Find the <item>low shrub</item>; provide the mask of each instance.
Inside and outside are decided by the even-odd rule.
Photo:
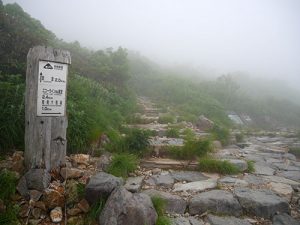
[[[237,133],[239,134],[235,134],[236,141],[239,143],[244,141],[244,135],[241,133]]]
[[[86,217],[86,221],[84,221],[88,224],[86,225],[90,225],[95,224],[95,221],[98,221],[99,216],[105,205],[106,201],[106,199],[102,198],[100,198],[97,202],[92,205]]]
[[[125,153],[121,153],[119,154],[115,154],[112,159],[112,161],[107,171],[115,176],[126,178],[128,177],[129,173],[134,172],[136,169],[138,165],[138,160],[136,156],[132,154]]]
[[[250,160],[247,160],[247,163],[248,167],[246,172],[251,173],[255,172],[254,161]]]
[[[207,155],[212,149],[212,145],[210,140],[208,139],[202,139],[196,140],[192,139],[194,140],[189,140],[185,142],[184,146],[182,147],[173,146],[169,147],[169,150],[168,150],[172,158],[186,160],[190,160],[194,159],[198,157],[203,157]]]
[[[150,144],[149,139],[149,133],[145,132],[147,131],[137,129],[133,129],[126,135],[125,140],[125,144],[128,151],[128,152],[141,156],[146,152]]]
[[[240,171],[236,166],[228,161],[224,160],[213,159],[208,157],[204,158],[199,159],[199,163],[198,167],[200,171],[205,172],[210,172],[224,174],[238,174]]]
[[[179,138],[180,134],[179,130],[175,128],[169,128],[166,132],[166,136],[170,138]]]
[[[174,123],[175,121],[174,115],[173,117],[171,114],[163,114],[165,115],[161,115],[158,120],[158,123],[163,124]]]
[[[219,140],[222,144],[224,146],[228,145],[230,136],[230,133],[228,129],[227,128],[216,125],[212,128],[211,132],[214,139]]]

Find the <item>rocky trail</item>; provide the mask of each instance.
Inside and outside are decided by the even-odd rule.
[[[108,198],[99,218],[100,225],[136,225],[153,224],[157,216],[149,197],[159,196],[166,201],[166,212],[172,221],[172,225],[247,225],[255,224],[268,225],[300,225],[300,163],[293,154],[288,153],[288,146],[299,145],[299,140],[283,136],[279,132],[276,137],[271,137],[262,135],[250,136],[242,143],[232,144],[224,148],[218,142],[214,143],[215,148],[214,157],[231,162],[243,172],[233,176],[199,172],[197,161],[172,160],[162,153],[163,146],[183,146],[183,138],[166,138],[165,133],[169,125],[157,123],[162,111],[146,98],[140,98],[140,103],[144,112],[138,116],[142,117],[143,124],[136,124],[128,126],[153,130],[156,134],[151,140],[153,154],[149,157],[142,160],[138,169],[125,180],[111,175],[105,172],[112,156],[108,153],[98,157],[82,154],[68,156],[66,167],[48,174],[44,169],[29,170],[24,176],[18,176],[24,171],[23,164],[23,152],[15,152],[13,156],[0,161],[0,170],[5,169],[15,171],[19,178],[18,191],[13,200],[20,205],[20,216],[25,224],[69,224],[80,225],[87,224],[84,215],[88,213],[91,207],[100,198]],[[207,136],[206,132],[194,126],[190,123],[184,123],[184,127],[193,129],[198,136]],[[248,161],[252,161],[254,165],[254,171],[248,172]],[[86,186],[78,193],[78,186]],[[0,204],[0,210],[6,207]]]

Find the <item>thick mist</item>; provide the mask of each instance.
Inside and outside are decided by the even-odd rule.
[[[300,0],[248,0],[244,1],[234,0],[218,0],[208,1],[192,0],[184,1],[176,0],[152,1],[130,0],[90,0],[86,1],[56,0],[19,0],[15,1],[4,0],[4,3],[16,2],[33,17],[41,21],[44,26],[55,33],[58,37],[71,42],[77,40],[84,46],[95,49],[121,46],[133,51],[137,51],[158,63],[170,65],[175,64],[186,64],[200,70],[207,71],[215,75],[230,73],[236,71],[242,71],[253,76],[257,76],[284,80],[299,89],[300,77],[300,62],[299,58],[300,48]]]

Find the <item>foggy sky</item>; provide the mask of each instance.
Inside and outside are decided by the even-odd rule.
[[[242,71],[259,76],[266,76],[292,80],[296,87],[300,88],[300,1],[296,0],[165,0],[52,0],[3,0],[4,3],[16,2],[33,17],[41,21],[44,26],[66,41],[73,41],[77,40],[84,46],[95,49],[121,46],[131,50],[137,51],[157,62],[171,64],[175,63],[192,65],[201,68],[208,68],[220,74],[235,71]]]

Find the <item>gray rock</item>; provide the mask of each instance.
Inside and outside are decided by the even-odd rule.
[[[135,193],[135,192],[139,192],[141,190],[143,179],[144,181],[144,176],[141,176],[137,177],[130,177],[127,179],[124,187],[129,191]]]
[[[287,184],[291,185],[295,185],[296,186],[300,185],[300,183],[293,180],[278,176],[262,176],[263,179],[268,182],[274,182]]]
[[[184,184],[179,183],[174,185],[174,187],[173,192],[188,191],[194,192],[203,191],[207,189],[211,189],[216,187],[217,185],[217,180],[215,179],[209,179],[207,180],[192,182]]]
[[[117,187],[123,185],[123,180],[122,178],[118,178],[112,175],[108,174],[104,172],[101,172],[91,177],[88,183],[85,188],[85,196],[87,201],[91,204],[95,203],[100,198],[104,197],[104,198],[109,196],[112,191]]]
[[[221,190],[211,190],[213,191],[204,192],[199,194],[195,196],[190,200],[189,207],[189,212],[191,215],[200,214],[205,213],[203,212],[209,211],[215,213],[222,213],[222,214],[238,216],[242,214],[242,208],[238,201],[234,197],[230,192]]]
[[[231,163],[241,171],[244,171],[248,169],[248,165],[246,161],[238,159],[229,159],[227,160]]]
[[[297,160],[296,156],[290,153],[285,153],[283,156],[283,157],[293,161],[296,161]]]
[[[240,219],[235,217],[221,217],[212,215],[208,215],[207,220],[208,218],[208,222],[212,225],[251,225],[251,223],[244,219]]]
[[[29,189],[34,189],[40,191],[42,191],[48,187],[50,183],[51,179],[51,177],[47,170],[43,169],[31,169],[23,176],[25,176],[28,190]]]
[[[274,163],[273,166],[277,169],[285,171],[300,171],[300,168],[296,166],[290,166],[289,164],[283,163]]]
[[[186,181],[189,182],[199,181],[206,180],[209,178],[205,176],[202,173],[194,171],[173,171],[172,173],[171,171],[171,176],[178,182]]]
[[[298,221],[287,214],[278,214],[280,215],[275,215],[273,218],[273,225],[300,225],[300,221],[298,219]]]
[[[178,217],[174,218],[170,221],[172,221],[172,225],[190,225],[190,223],[189,219],[188,219],[184,217]]]
[[[274,173],[275,171],[271,168],[267,166],[262,165],[257,163],[255,163],[254,168],[255,166],[255,170],[254,174],[263,175],[270,175],[268,176],[274,175]]]
[[[285,213],[289,213],[289,205],[286,199],[280,197],[275,194],[272,191],[263,189],[258,190],[254,190],[247,188],[236,188],[234,191],[239,201],[239,202],[247,214],[248,213],[257,216],[269,219],[270,218],[277,212]]]
[[[295,181],[300,182],[300,172],[298,171],[286,171],[278,173],[277,172],[277,176],[286,177],[284,178],[290,179]]]
[[[247,186],[248,184],[248,182],[243,180],[231,177],[224,177],[218,181],[220,182],[218,183],[223,184],[237,186]]]
[[[266,181],[264,181],[264,179],[260,176],[253,175],[251,174],[247,174],[249,175],[245,175],[243,179],[250,184],[255,185],[261,185],[266,183]]]
[[[192,217],[189,217],[190,224],[193,225],[204,225],[204,222],[201,220],[196,219]]]
[[[123,187],[117,187],[111,194],[106,203],[104,208],[101,213],[99,219],[99,224],[102,225],[121,225],[119,224],[126,225],[155,225],[157,218],[157,214],[150,198],[147,194],[137,193],[132,194]]]
[[[16,186],[17,191],[21,194],[20,195],[27,199],[31,198],[30,197],[29,192],[27,185],[27,184],[25,176],[22,176],[18,183],[17,188]]]
[[[166,201],[166,212],[169,213],[173,213],[182,214],[184,213],[187,206],[187,205],[186,201],[179,196],[168,193],[167,192],[159,191],[152,189],[150,189],[143,192],[151,197],[157,196],[160,197]]]
[[[174,181],[173,177],[168,174],[164,175],[154,175],[149,178],[145,181],[146,184],[152,186],[159,186],[167,188],[171,188],[173,186],[174,182]]]

